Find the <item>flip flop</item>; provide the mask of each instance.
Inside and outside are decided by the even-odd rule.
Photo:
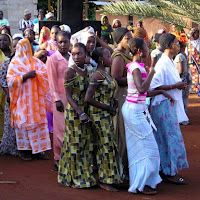
[[[176,175],[174,176],[167,176],[165,177],[165,181],[167,181],[167,182],[179,185],[186,185],[189,183],[183,179],[183,178]]]
[[[20,158],[24,161],[31,161],[32,159],[33,158],[29,155],[23,154],[25,155],[19,155]]]
[[[142,194],[149,195],[153,195],[157,194],[157,191],[149,186],[147,184],[144,188],[144,190],[142,191],[137,190],[137,192]]]
[[[49,157],[43,152],[39,153],[38,152],[38,157],[36,158],[44,160],[49,160]]]

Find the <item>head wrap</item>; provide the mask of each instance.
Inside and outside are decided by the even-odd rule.
[[[119,21],[121,25],[121,21],[118,19],[114,19],[112,23],[112,27],[114,28],[115,22],[118,21]]]
[[[162,34],[166,32],[165,31],[164,29],[159,29],[158,32],[158,34]]]
[[[5,28],[6,28],[10,30],[10,27],[5,25],[2,25],[0,28],[0,32]]]
[[[53,14],[50,12],[45,15],[46,19],[51,18],[49,17],[53,17]]]
[[[60,29],[63,31],[67,32],[71,34],[71,29],[68,25],[62,24],[64,25],[60,25]]]
[[[46,105],[46,98],[45,100],[46,93],[49,89],[48,80],[47,78],[46,67],[41,61],[33,56],[31,45],[28,39],[24,38],[26,39],[21,39],[18,43],[16,47],[16,51],[15,55],[11,61],[8,70],[7,75],[7,79],[10,95],[10,109],[14,111],[11,114],[11,125],[15,121],[18,127],[22,128],[25,121],[27,123],[27,127],[31,127],[39,123],[43,123],[43,113],[45,113],[45,109],[42,107]],[[32,95],[29,101],[33,108],[28,108],[28,104],[24,103],[22,108],[21,104],[17,107],[17,103],[20,98],[20,102],[26,102],[26,95],[29,92],[25,92],[25,86],[22,85],[22,76],[31,70],[37,70],[37,78],[34,78],[27,82],[28,86],[36,86],[36,90],[32,88]],[[23,112],[28,110],[36,116],[30,121],[32,122],[27,122],[28,112]],[[24,93],[20,92],[22,87],[24,92]],[[37,94],[39,96],[34,96]],[[41,101],[40,99],[45,99]],[[14,114],[17,113],[17,115]],[[15,117],[20,116],[21,117]]]
[[[40,32],[39,40],[39,44],[43,43],[50,40],[50,29],[47,27],[43,26]],[[44,30],[45,31],[45,35],[44,38],[41,34],[41,31]]]
[[[12,38],[13,38],[13,40],[18,37],[20,37],[22,39],[23,38],[23,34],[21,33],[15,33]]]
[[[174,41],[176,37],[172,34],[168,33],[165,33],[161,35],[159,39],[159,43],[161,47],[165,50],[165,49],[169,49]]]
[[[113,38],[117,45],[118,44],[119,44],[127,32],[128,32],[130,31],[126,28],[120,27],[116,29],[113,33]]]
[[[74,42],[74,40],[78,40],[77,41],[82,43],[86,45],[87,43],[88,37],[92,36],[96,37],[94,36],[95,32],[93,28],[93,27],[90,26],[85,28],[84,29],[77,32],[71,36],[70,42],[73,46]]]
[[[11,56],[14,52],[12,44],[12,39],[10,35],[6,33],[4,34],[0,34],[3,35],[7,35],[9,39],[10,44],[9,47],[9,48],[11,52]]]
[[[89,37],[94,37],[95,39],[95,35],[92,33],[88,32],[84,32],[81,36],[81,43],[83,43],[86,47],[87,42]]]
[[[138,24],[143,25],[143,22],[140,20],[136,22],[136,27]]]
[[[101,18],[101,24],[105,24],[103,22],[103,20],[106,16],[107,20],[109,18],[105,15],[104,14]],[[109,24],[109,21],[108,22]]]

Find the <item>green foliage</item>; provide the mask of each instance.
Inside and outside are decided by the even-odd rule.
[[[37,9],[42,8],[46,10],[47,12],[48,8],[48,0],[38,0]]]
[[[90,5],[88,11],[88,16],[89,20],[96,20],[96,7],[94,5]]]
[[[189,19],[193,22],[198,23],[196,24],[200,25],[200,1],[190,0],[149,0],[148,2],[132,0],[128,0],[126,1],[121,1],[113,2],[109,4],[107,4],[100,10],[102,11],[106,14],[119,15],[127,15],[138,16],[140,19],[145,18],[150,18],[159,19],[164,22],[166,23],[173,24],[177,26],[190,29],[191,28],[190,26],[185,19]]]
[[[37,9],[41,8],[45,9],[46,12],[48,12],[48,0],[38,0],[37,8],[39,8]],[[51,10],[50,10],[54,15],[56,18],[57,14],[57,7],[58,1],[56,0],[51,0]]]

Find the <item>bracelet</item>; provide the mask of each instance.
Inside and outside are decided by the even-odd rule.
[[[81,117],[84,115],[86,115],[86,113],[82,112],[84,113],[80,114],[80,118]]]

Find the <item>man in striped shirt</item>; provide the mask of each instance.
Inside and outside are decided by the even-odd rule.
[[[31,18],[31,13],[29,9],[25,9],[27,10],[24,10],[24,18],[19,21],[19,31],[20,29],[23,33],[26,28],[30,28],[33,29],[34,25],[34,23],[32,19]]]

